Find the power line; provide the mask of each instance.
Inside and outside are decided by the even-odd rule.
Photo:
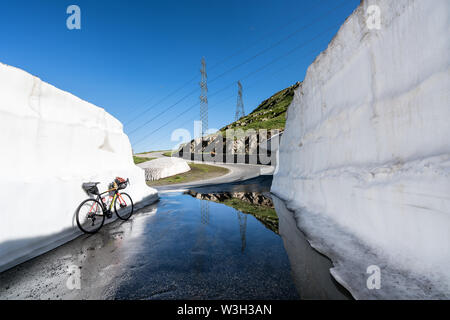
[[[249,48],[251,47],[270,36],[283,29],[294,22],[296,22],[299,20],[298,17],[296,17],[285,24],[275,29],[254,41],[250,44],[241,49],[236,51],[212,66],[210,69],[211,70],[215,68],[233,57],[243,52]],[[312,9],[316,7],[324,1],[322,0],[318,1],[316,1],[313,5],[302,10],[306,11]]]
[[[171,120],[170,120],[160,127],[152,132],[151,134],[146,137],[147,138],[169,124],[170,123],[177,119],[182,115],[190,111],[191,106],[190,108],[186,110],[181,114],[180,114],[175,118]],[[301,60],[296,60],[295,62],[291,63],[288,64],[278,69],[269,76],[271,76],[275,75],[281,71],[293,65],[297,64]],[[214,105],[211,107],[208,108],[212,109],[216,107],[222,103],[234,97],[235,95],[233,94],[228,96],[224,99],[218,102]],[[247,90],[254,87],[257,83],[261,81],[263,79],[260,79],[260,80],[246,87]],[[195,120],[198,117],[194,116],[188,120],[185,120],[181,123],[186,123],[186,122]],[[311,51],[308,53],[313,53],[316,51]]]
[[[222,77],[229,72],[236,69],[245,64],[249,62],[262,54],[277,46],[281,43],[291,38],[295,34],[302,30],[311,26],[317,22],[321,20],[335,10],[343,6],[349,0],[344,0],[341,4],[335,7],[329,11],[324,15],[317,19],[313,22],[303,26],[281,40],[278,41],[267,48],[259,52],[255,55],[228,70],[211,80],[210,83]],[[194,90],[186,95],[182,98],[152,118],[136,128],[129,133],[130,135],[134,133],[142,128],[163,114],[167,112],[184,100],[198,91]]]
[[[270,77],[291,66],[297,64],[302,60],[297,60],[286,65],[278,69],[270,74]],[[234,94],[231,95],[215,104],[211,107],[208,109],[212,109],[216,107],[222,103],[234,97]],[[263,79],[259,79],[259,81],[257,81],[250,85],[246,87],[247,90],[254,87],[255,85]],[[183,121],[183,123],[185,123],[189,121],[192,121],[196,119],[196,115],[188,120]],[[312,50],[307,53],[315,53],[315,50]],[[154,133],[160,129],[166,125],[163,125],[163,126],[154,131]],[[186,113],[190,110],[186,110],[183,114]],[[176,118],[171,121],[169,121],[169,123],[176,119]]]
[[[185,87],[194,81],[197,77],[196,75],[195,77],[194,77],[185,83],[181,86],[170,93],[146,110],[138,115],[138,116],[129,121],[124,124],[127,125],[128,125],[133,122],[140,118],[147,113],[152,110],[161,103],[163,102],[169,98],[173,95],[180,91]]]
[[[291,54],[302,47],[303,47],[307,44],[303,43],[286,53],[272,60],[268,63],[264,65],[256,70],[249,73],[240,79],[240,80],[250,77],[250,76],[259,72],[268,66],[279,60],[284,57]],[[146,139],[154,133],[180,117],[190,111],[199,104],[195,102],[195,104],[186,109],[186,110],[173,119],[168,121],[157,129],[152,131],[150,134],[139,140],[135,143],[137,144],[141,142]],[[312,39],[308,41],[308,43],[317,39],[328,31],[333,28],[342,25],[340,24],[333,25],[325,30],[325,31],[316,36]],[[213,96],[220,92],[225,90],[235,84],[234,82],[211,94]]]
[[[301,27],[290,34],[286,37],[280,40],[268,47],[249,58],[227,70],[221,74],[212,79],[210,83],[215,81],[232,71],[248,63],[259,56],[270,50],[274,48],[283,42],[291,38],[296,34],[301,31],[311,26],[322,19],[327,16],[335,10],[343,6],[348,0],[344,0],[341,4],[337,6],[326,12],[326,14],[322,15],[312,22]],[[159,104],[170,97],[174,94],[181,90],[196,79],[196,76],[179,88],[175,90],[168,95],[150,108],[148,109],[137,117],[126,123],[128,124],[138,119]],[[163,112],[159,114],[142,125],[139,126],[129,133],[132,134],[141,128],[160,116],[160,115],[165,113],[173,107],[195,93],[197,90],[193,90],[168,108],[166,108]],[[220,63],[215,65],[216,66],[222,63],[221,61]]]
[[[222,77],[226,74],[248,63],[259,56],[276,47],[285,41],[291,38],[299,32],[304,30],[310,27],[327,16],[333,12],[337,9],[341,7],[345,4],[347,0],[345,0],[337,6],[326,12],[325,15],[319,17],[312,22],[301,27],[297,29],[293,32],[287,36],[280,40],[274,43],[270,46],[260,51],[254,55],[242,62],[227,70],[221,74],[210,80],[210,84],[211,83],[218,79]]]
[[[131,111],[131,114],[134,114],[136,110],[137,111],[141,111],[143,110],[134,109],[140,105],[141,104],[134,104],[133,106],[125,108],[128,109],[126,110],[133,109],[133,111]],[[146,104],[149,103],[150,103],[150,101],[154,100],[155,96],[154,95],[152,96],[147,99],[145,99],[145,101],[142,105],[145,107]],[[125,123],[123,124],[126,125],[129,123],[127,122]],[[142,106],[141,107],[142,109]]]
[[[159,113],[154,117],[144,123],[133,130],[129,133],[130,135],[137,131],[143,127],[150,123],[156,119],[160,116],[168,111],[187,98],[196,92],[198,92],[198,89],[195,89],[189,93],[167,108]]]
[[[330,26],[322,32],[310,39],[306,42],[300,44],[289,51],[280,56],[272,60],[261,67],[245,75],[241,80],[245,79],[259,72],[284,57],[291,54],[297,50],[303,47],[313,41],[319,38],[325,34],[329,31],[341,25],[341,23]],[[140,143],[144,140],[170,123],[177,119],[191,110],[199,104],[195,102],[195,104],[189,107],[184,111],[171,120],[170,120],[163,125],[154,130],[147,135],[142,139],[138,140],[135,144],[136,145]],[[234,82],[230,84],[215,92],[209,96],[214,96],[230,87],[235,84]]]
[[[285,69],[293,65],[297,64],[302,60],[297,60],[294,62],[292,62],[280,68],[279,68],[274,72],[269,75],[271,76],[276,75],[276,74]],[[214,105],[211,107],[208,109],[212,109],[216,107],[222,103],[234,97],[235,95],[233,94],[228,96],[224,99],[218,102]],[[255,85],[263,79],[259,79],[259,81],[257,81],[250,85],[245,87],[247,90],[254,87]],[[169,123],[172,122],[178,118],[178,117],[169,121],[169,122],[155,130],[154,133]],[[187,123],[186,122],[195,120],[198,117],[194,116],[188,120],[183,121],[183,123]],[[308,52],[309,53],[315,53],[315,51],[316,50]],[[190,110],[191,109],[187,109],[183,114]]]
[[[275,29],[253,42],[249,45],[237,51],[218,62],[211,67],[210,66],[210,70],[212,70],[230,59],[235,56],[241,53],[278,31],[283,29],[294,22],[298,21],[297,17],[291,20],[287,23]],[[127,126],[137,120],[141,118],[143,115],[152,110],[161,103],[163,102],[195,81],[197,77],[196,76],[186,82],[181,86],[167,95],[156,103],[151,106],[147,110],[123,124]],[[309,10],[314,8],[321,4],[322,0],[316,1],[314,5],[302,10]],[[153,96],[151,98],[146,100],[145,104],[149,103]],[[138,107],[136,103],[132,108]]]
[[[187,108],[186,110],[179,114],[174,118],[170,120],[161,126],[151,132],[142,139],[138,140],[139,141],[135,143],[137,144],[141,142],[146,139],[154,133],[158,131],[162,128],[166,126],[170,123],[179,118],[183,115],[187,113],[193,109],[193,108],[198,106],[199,104],[197,101],[196,103]],[[215,95],[227,89],[233,85],[235,84],[233,83],[230,84],[217,91],[212,95],[209,96],[211,96]]]

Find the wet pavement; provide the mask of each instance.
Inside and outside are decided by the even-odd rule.
[[[221,203],[198,199],[179,190],[160,192],[160,201],[135,213],[129,221],[116,221],[104,226],[96,235],[84,235],[55,249],[0,274],[0,299],[282,299],[319,298],[344,299],[349,297],[330,276],[331,261],[312,249],[296,225],[295,218],[284,206],[281,200],[274,198],[276,213],[279,217],[280,235],[273,231],[262,220]],[[205,193],[227,192],[231,193],[256,192],[270,197],[271,176],[260,177],[237,182],[193,188],[194,192]]]
[[[116,221],[105,226],[96,235],[84,235],[64,245],[0,274],[0,299],[298,299],[298,294],[292,279],[289,261],[280,236],[268,229],[253,216],[244,214],[223,204],[197,199],[179,192],[161,193],[159,203],[139,210],[128,222]]]
[[[115,293],[115,298],[145,299],[150,298],[171,299],[298,299],[296,290],[291,278],[289,261],[285,252],[280,237],[266,228],[257,220],[249,215],[246,220],[246,224],[242,226],[238,211],[221,204],[200,200],[179,193],[163,194],[155,220],[145,232],[145,241],[153,245],[136,244],[133,256],[133,270],[129,270]]]

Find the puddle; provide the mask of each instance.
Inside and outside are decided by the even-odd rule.
[[[167,192],[161,193],[159,202],[140,210],[127,221],[117,221],[104,226],[96,235],[84,235],[47,253],[0,274],[0,299],[231,299],[235,300],[321,298],[342,299],[346,297],[335,284],[329,272],[330,261],[311,248],[297,227],[291,213],[283,207],[282,203],[270,194],[271,177],[262,176],[256,179],[189,190],[188,195],[181,192]],[[69,290],[66,285],[71,267],[78,267],[82,287],[78,290]]]
[[[132,265],[141,265],[138,272],[131,270],[126,271],[114,297],[120,299],[299,299],[298,293],[291,276],[290,264],[280,236],[265,225],[253,215],[244,213],[228,205],[180,193],[162,193],[159,208],[153,220],[142,233],[144,239],[140,239],[140,243],[133,244],[134,256]],[[256,195],[253,199],[241,194],[239,199],[243,204],[250,205],[249,199],[266,204],[268,210],[274,210],[270,200]]]
[[[211,193],[200,193],[193,190],[190,190],[184,193],[198,199],[211,201],[229,206],[244,214],[241,219],[245,220],[248,218],[245,215],[250,214],[262,223],[265,227],[278,234],[278,217],[272,201],[270,193],[248,192],[233,192]]]

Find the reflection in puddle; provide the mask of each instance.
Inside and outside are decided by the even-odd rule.
[[[209,222],[209,206],[208,202],[204,201],[202,201],[200,205],[201,207],[201,222],[202,224],[207,225]]]
[[[248,215],[252,215],[268,229],[281,236],[284,246],[289,258],[293,280],[302,299],[352,299],[351,295],[331,276],[330,271],[332,264],[330,260],[312,248],[298,227],[293,213],[286,208],[284,202],[268,192],[256,192],[231,190],[226,192],[220,192],[216,190],[196,190],[188,190],[184,193],[202,201],[202,208],[208,206],[209,201],[219,203],[236,209],[237,218],[239,223],[242,244],[240,249],[244,252],[246,245],[246,227]]]
[[[158,213],[147,224],[141,244],[130,242],[124,247],[124,251],[134,251],[134,254],[125,256],[120,281],[113,294],[114,299],[298,299],[298,294],[291,277],[288,258],[283,248],[282,239],[250,214],[245,214],[229,206],[180,193],[161,193],[158,205]],[[136,265],[140,267],[129,268]]]
[[[271,197],[268,193],[252,192],[224,192],[202,193],[192,190],[184,192],[198,199],[211,201],[224,204],[237,210],[237,213],[241,231],[241,236],[243,239],[243,249],[245,246],[245,227],[247,219],[247,214],[251,214],[267,228],[278,234],[278,218]],[[207,206],[208,202],[203,200],[201,204]],[[203,206],[202,208],[202,218],[203,216]]]
[[[285,203],[273,195],[273,200],[279,217],[280,225],[280,234],[290,261],[293,279],[300,295],[301,299],[352,299],[352,297],[345,288],[344,288],[334,279],[330,273],[332,266],[330,259],[320,253],[310,246],[308,241],[297,225],[294,213],[287,209]]]

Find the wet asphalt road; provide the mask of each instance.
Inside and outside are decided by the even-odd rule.
[[[289,260],[283,246],[283,240],[250,215],[246,219],[246,223],[242,226],[242,218],[236,210],[221,204],[199,200],[178,192],[165,192],[158,203],[139,210],[128,222],[117,221],[105,226],[97,235],[84,235],[64,245],[0,274],[0,299],[298,299],[298,294],[292,279]]]

